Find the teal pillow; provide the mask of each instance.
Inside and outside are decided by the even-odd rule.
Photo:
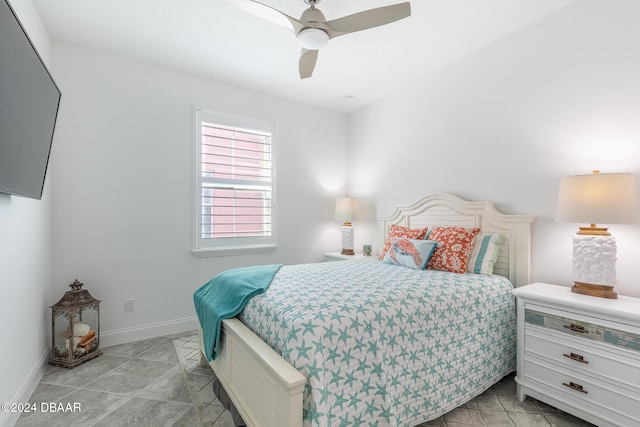
[[[403,266],[415,269],[425,269],[429,259],[438,245],[438,242],[429,240],[422,240],[394,238],[388,251],[384,254],[383,262],[390,264]]]

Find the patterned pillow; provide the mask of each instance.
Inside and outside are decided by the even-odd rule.
[[[428,261],[438,244],[438,242],[427,240],[408,239],[398,238],[394,238],[391,243],[390,249],[388,250],[383,259],[384,263],[403,266],[415,269],[424,269]]]
[[[505,239],[505,234],[480,234],[474,240],[467,267],[467,271],[471,273],[491,275],[502,245]]]
[[[425,239],[427,232],[427,228],[413,229],[393,224],[390,227],[389,233],[386,241],[380,254],[379,259],[382,260],[389,249],[391,245],[393,238],[397,238],[414,239],[421,240]]]
[[[441,227],[437,226],[433,227],[429,239],[443,244],[437,248],[427,265],[427,269],[439,270],[457,273],[465,273],[469,256],[475,236],[479,233],[480,228],[452,227]]]

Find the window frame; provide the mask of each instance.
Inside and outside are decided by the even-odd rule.
[[[272,121],[235,116],[194,107],[193,112],[193,186],[192,201],[193,206],[192,223],[192,254],[198,258],[203,257],[249,254],[268,252],[277,248],[276,211],[275,195],[276,131],[276,123]],[[270,209],[271,231],[270,236],[250,237],[228,237],[206,238],[202,237],[202,211],[203,207],[202,198],[203,181],[202,172],[202,122],[204,122],[258,132],[268,132],[271,136],[270,148],[271,152],[271,205]]]

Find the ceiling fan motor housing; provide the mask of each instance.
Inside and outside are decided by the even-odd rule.
[[[301,16],[300,20],[305,26],[314,27],[316,23],[326,24],[326,19],[323,13],[312,5],[312,6],[304,11]]]

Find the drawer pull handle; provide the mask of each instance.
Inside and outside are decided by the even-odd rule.
[[[571,325],[563,325],[563,327],[569,329],[573,332],[588,334],[589,332],[588,330],[584,330],[586,329],[582,326],[574,324],[569,324]]]
[[[572,360],[582,363],[588,364],[589,362],[585,360],[583,356],[573,353],[569,353],[571,354],[563,354],[563,356],[571,359]]]
[[[573,382],[568,383],[570,384],[564,383],[563,384],[563,385],[576,391],[578,391],[585,394],[588,394],[588,392],[583,389],[583,386]]]

